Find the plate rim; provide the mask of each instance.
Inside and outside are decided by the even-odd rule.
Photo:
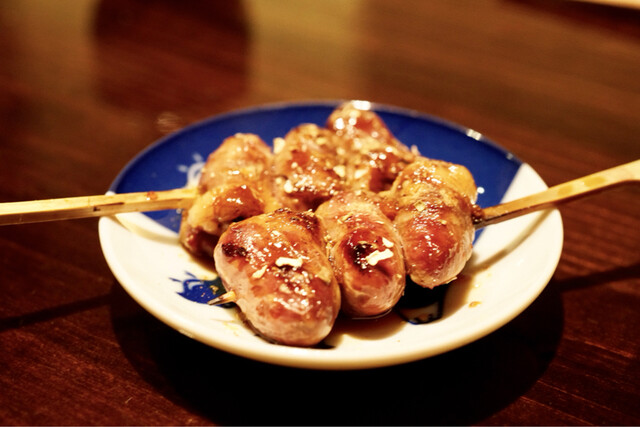
[[[446,127],[469,136],[473,133],[473,138],[497,151],[502,153],[511,160],[521,165],[525,163],[522,159],[485,135],[484,133],[476,131],[455,121],[449,120],[436,115],[410,108],[372,101],[348,99],[330,99],[318,100],[309,99],[289,102],[283,101],[236,108],[220,112],[189,124],[154,141],[135,154],[119,171],[109,186],[109,191],[113,191],[122,181],[127,174],[139,160],[162,145],[181,135],[209,125],[215,122],[221,121],[251,113],[272,111],[287,108],[334,107],[344,102],[367,102],[373,111],[386,112],[393,114],[397,114],[416,119],[424,119],[438,125]],[[271,141],[265,141],[269,146]]]

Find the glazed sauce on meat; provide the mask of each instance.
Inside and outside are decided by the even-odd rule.
[[[313,124],[299,124],[283,136],[274,139],[273,151],[255,134],[237,134],[228,138],[208,157],[198,184],[199,194],[190,209],[184,211],[180,231],[180,241],[191,253],[212,257],[224,287],[237,295],[236,303],[248,323],[266,339],[283,344],[302,346],[316,345],[328,335],[340,311],[351,317],[371,317],[383,315],[398,305],[410,277],[412,285],[430,289],[447,283],[454,279],[471,255],[476,188],[470,173],[462,166],[423,157],[397,140],[379,116],[372,111],[356,108],[356,104],[346,103],[333,110],[323,127]]]
[[[270,340],[291,345],[307,346],[316,344],[328,334],[338,314],[340,306],[340,292],[324,249],[323,234],[316,218],[313,214],[280,209],[273,212],[255,216],[241,222],[232,224],[222,236],[219,244],[214,252],[216,266],[226,289],[234,291],[237,296],[237,302],[250,325]]]

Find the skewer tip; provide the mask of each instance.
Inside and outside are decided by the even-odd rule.
[[[234,291],[229,291],[216,297],[209,301],[208,302],[209,305],[220,305],[222,304],[235,302],[237,298],[237,296]]]

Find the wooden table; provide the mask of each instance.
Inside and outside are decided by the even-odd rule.
[[[414,109],[471,127],[520,156],[551,185],[640,158],[640,16],[637,11],[556,0],[406,1],[160,1],[113,1],[51,2],[44,0],[8,0],[0,3],[0,202],[104,193],[122,166],[153,141],[188,124],[222,112],[265,103],[314,99],[363,99]],[[388,368],[341,372],[310,371],[273,366],[229,355],[183,336],[148,314],[120,287],[102,256],[95,219],[1,227],[0,237],[0,423],[17,425],[298,424],[557,424],[638,425],[640,417],[640,190],[627,186],[560,207],[565,231],[563,254],[553,278],[540,297],[515,320],[481,340],[434,358]]]

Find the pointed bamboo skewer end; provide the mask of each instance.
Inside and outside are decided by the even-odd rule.
[[[210,305],[222,305],[222,304],[235,302],[237,300],[237,296],[235,292],[233,291],[229,291],[223,294],[222,294],[207,302]]]

